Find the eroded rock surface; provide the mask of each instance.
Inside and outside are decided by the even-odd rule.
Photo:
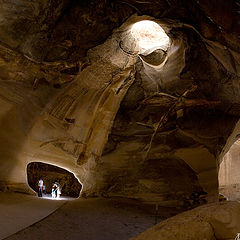
[[[220,166],[219,169],[219,187],[220,193],[224,195],[227,199],[232,200],[236,200],[236,201],[240,198],[240,194],[239,173],[239,166],[240,162],[239,155],[239,148],[240,148],[239,144],[239,140],[237,140],[231,147],[221,160]]]
[[[204,239],[208,240],[223,239],[234,239],[240,230],[239,217],[240,210],[240,206],[238,202],[224,202],[226,203],[211,204],[199,207],[193,210],[185,212],[171,218],[167,219],[142,233],[136,237],[130,239],[141,240],[155,240],[159,239],[163,240],[171,238],[172,239],[195,239],[200,240]]]
[[[239,13],[239,1],[197,1],[137,1],[133,0],[121,1],[55,1],[47,0],[41,1],[16,0],[12,1],[0,1],[0,107],[0,188],[28,192],[26,181],[26,167],[28,163],[38,161],[63,167],[73,172],[83,184],[83,195],[88,196],[125,196],[148,201],[154,201],[165,206],[182,206],[184,201],[193,193],[206,192],[208,201],[215,201],[218,193],[218,177],[217,160],[240,115],[239,100],[240,95],[239,78],[240,74]],[[139,54],[138,44],[131,34],[131,25],[142,20],[152,20],[162,27],[170,39],[169,45],[165,48]]]

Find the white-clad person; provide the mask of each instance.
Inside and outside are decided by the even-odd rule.
[[[38,197],[42,197],[43,189],[43,181],[41,178],[38,182]]]

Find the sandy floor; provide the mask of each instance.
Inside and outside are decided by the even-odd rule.
[[[0,193],[0,239],[3,239],[8,236],[17,232],[46,217],[57,209],[66,202],[66,199],[61,201],[56,200],[56,201],[44,199],[29,195],[22,194],[6,193]]]
[[[27,240],[44,240],[48,239],[55,240],[75,240],[79,239],[84,240],[126,240],[154,225],[155,221],[154,210],[154,206],[146,207],[133,200],[117,199],[101,199],[95,198],[93,199],[79,199],[68,201],[52,214],[38,222],[28,227],[17,233],[6,238],[8,240],[14,240],[18,239]],[[172,213],[165,212],[163,218],[169,217]],[[42,200],[50,203],[60,202],[62,201]],[[41,209],[41,205],[36,208]]]

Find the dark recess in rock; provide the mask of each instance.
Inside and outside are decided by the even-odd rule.
[[[38,190],[38,181],[41,177],[43,181],[46,188],[46,194],[50,194],[52,189],[52,185],[56,182],[57,182],[61,185],[62,189],[62,196],[76,197],[80,197],[79,196],[82,186],[75,177],[72,173],[62,168],[52,165],[40,162],[33,162],[28,164],[27,169],[28,184],[33,190],[37,192]]]

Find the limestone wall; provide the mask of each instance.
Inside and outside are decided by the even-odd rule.
[[[206,33],[216,35],[202,19],[196,27],[178,20],[165,19],[136,14],[130,17],[132,10],[131,4],[123,4],[129,11],[113,11],[114,0],[109,7],[103,7],[111,2],[107,1],[88,7],[71,5],[66,10],[68,17],[62,16],[55,31],[49,32],[68,1],[57,7],[45,0],[41,8],[37,8],[38,0],[32,5],[26,0],[21,9],[26,10],[30,5],[42,11],[31,12],[20,18],[11,15],[18,6],[7,0],[2,9],[9,8],[10,19],[4,11],[2,24],[12,23],[11,28],[1,29],[0,58],[0,190],[27,190],[27,164],[38,161],[62,167],[73,173],[83,185],[83,195],[88,196],[127,196],[147,200],[176,205],[194,192],[205,191],[211,201],[216,200],[218,188],[216,160],[240,114],[237,110],[237,104],[240,94],[238,86],[239,78],[238,43],[221,37],[207,39]],[[131,25],[142,20],[152,20],[161,25],[170,38],[169,44],[163,48],[140,52],[138,44],[131,33]],[[29,29],[20,29],[20,36],[16,30],[27,17]],[[55,62],[47,62],[41,61],[47,53],[47,59],[59,59]],[[51,42],[53,51],[42,49]],[[149,11],[157,16],[161,13],[157,12],[150,6]],[[37,17],[42,15],[41,21],[34,25]],[[60,39],[62,28],[65,36]],[[110,11],[110,15],[104,13],[104,9]],[[121,27],[122,19],[127,19]],[[113,18],[110,22],[104,17]],[[218,34],[227,34],[221,30]],[[207,30],[202,35],[200,30]],[[75,24],[81,28],[76,30]],[[100,18],[95,11],[100,12]]]
[[[234,239],[240,231],[240,221],[239,217],[240,211],[240,206],[238,202],[227,202],[223,203],[219,203],[206,205],[180,214],[165,220],[135,237],[130,240],[143,240],[147,239],[156,240],[160,239],[163,240],[171,239],[175,240],[181,239],[212,240],[223,239],[225,240],[230,239]]]
[[[220,162],[219,177],[219,189],[220,193],[224,194],[229,199],[235,200],[240,198],[240,143],[238,139],[231,147],[227,153],[224,156],[221,163]]]

